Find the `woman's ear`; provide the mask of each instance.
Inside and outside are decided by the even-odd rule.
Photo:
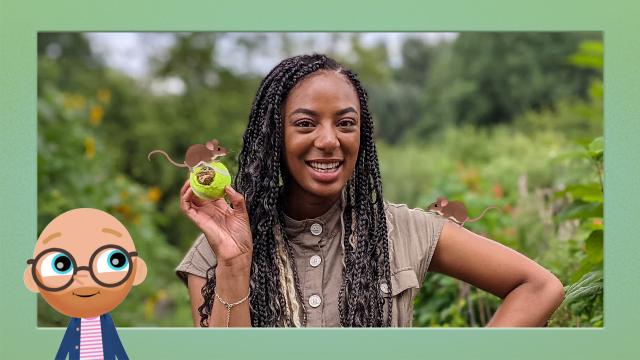
[[[31,268],[32,264],[25,269],[23,276],[23,281],[28,290],[34,293],[39,293],[39,288],[35,282],[32,275]]]
[[[145,280],[147,273],[147,268],[146,264],[142,258],[138,257],[136,257],[135,262],[135,267],[134,272],[135,270],[133,286],[136,286],[140,284]]]

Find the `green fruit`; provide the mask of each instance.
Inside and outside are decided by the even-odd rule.
[[[190,185],[194,193],[200,198],[208,200],[215,200],[223,197],[225,193],[224,189],[226,186],[231,184],[231,177],[226,167],[221,162],[215,161],[217,162],[205,163],[193,168],[190,174]]]

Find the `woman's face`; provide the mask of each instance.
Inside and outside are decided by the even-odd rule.
[[[339,195],[354,171],[360,144],[360,112],[359,99],[356,91],[348,79],[335,71],[320,71],[309,76],[297,84],[290,93],[283,107],[284,123],[284,137],[285,159],[288,170],[293,180],[293,184],[288,184],[293,194],[310,196],[317,198],[334,198]]]

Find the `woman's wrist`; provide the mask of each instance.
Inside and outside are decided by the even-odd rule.
[[[251,269],[252,259],[252,254],[253,253],[250,252],[234,257],[230,259],[218,259],[216,268],[228,273],[242,274],[243,273],[249,274]]]
[[[251,253],[247,254],[244,254],[233,259],[218,263],[216,267],[216,291],[225,301],[233,302],[244,297],[249,290],[249,283],[251,267]]]

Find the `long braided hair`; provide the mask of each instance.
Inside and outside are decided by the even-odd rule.
[[[367,106],[367,95],[354,73],[344,68],[334,60],[321,54],[295,56],[284,60],[264,78],[257,92],[249,117],[248,125],[243,138],[243,146],[239,156],[239,170],[233,187],[245,196],[253,239],[253,254],[250,281],[250,308],[252,327],[306,326],[306,312],[291,248],[283,228],[284,221],[281,203],[282,183],[287,171],[283,161],[283,123],[282,106],[293,87],[308,75],[318,71],[336,71],[350,81],[358,95],[361,112],[361,141],[354,172],[344,190],[344,235],[343,239],[344,257],[343,281],[339,296],[339,313],[341,325],[345,327],[370,327],[391,326],[391,298],[380,290],[382,282],[391,288],[387,229],[378,159],[373,137],[373,122]],[[199,309],[202,326],[207,326],[214,299],[215,271],[212,267],[207,273],[207,282],[201,290],[205,301]]]

